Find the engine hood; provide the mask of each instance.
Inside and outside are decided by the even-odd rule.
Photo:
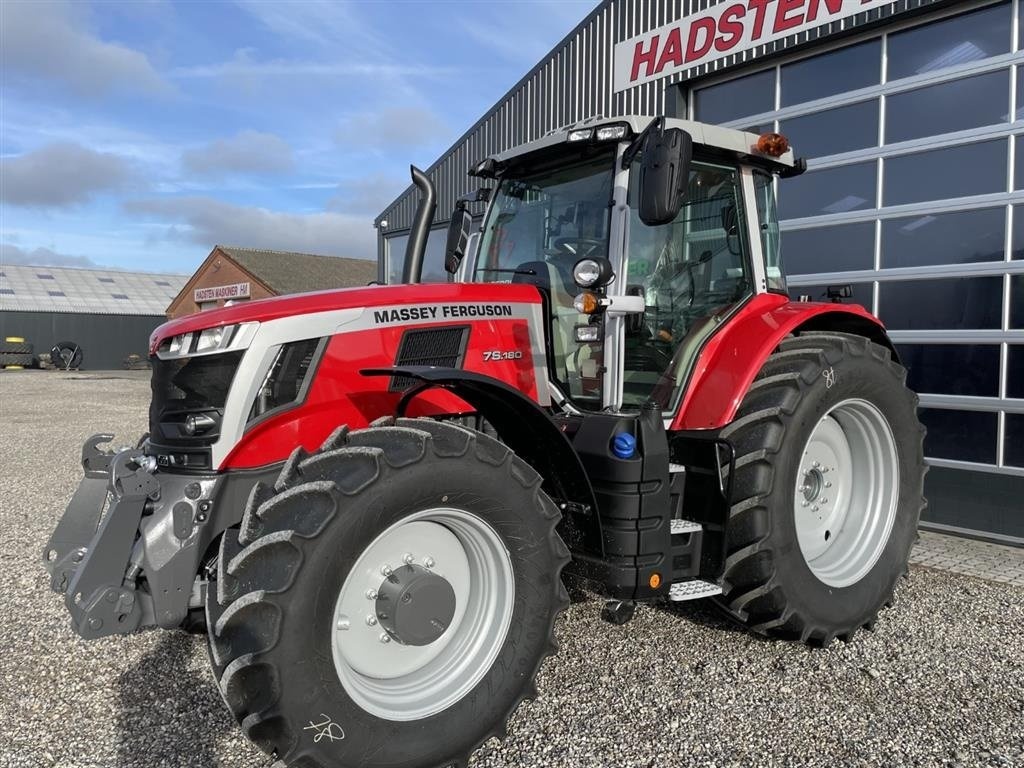
[[[163,340],[181,334],[234,324],[270,321],[281,318],[346,309],[378,307],[384,309],[399,309],[420,304],[511,302],[539,303],[541,299],[537,289],[528,285],[493,283],[440,283],[428,284],[373,286],[304,293],[246,302],[213,310],[203,311],[167,322],[153,331],[148,342],[152,355]]]

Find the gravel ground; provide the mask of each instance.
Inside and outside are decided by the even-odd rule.
[[[475,766],[765,766],[1024,765],[1024,589],[921,568],[914,568],[875,630],[821,651],[757,638],[726,625],[704,605],[640,609],[631,624],[616,628],[600,621],[598,599],[575,604],[558,626],[562,652],[545,666],[540,681],[541,698],[516,712],[506,742],[487,745],[476,757]],[[5,609],[0,635],[0,766],[37,767],[267,766],[270,760],[244,740],[228,715],[210,678],[201,641],[181,633],[150,633],[85,643],[71,632],[59,598],[51,593],[38,555],[79,479],[78,452],[82,440],[93,432],[116,431],[119,444],[133,441],[144,429],[148,387],[145,373],[75,374],[30,371],[0,373],[0,532],[9,542],[0,555],[0,603]]]

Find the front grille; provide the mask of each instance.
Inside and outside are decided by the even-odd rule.
[[[469,333],[469,326],[452,327],[406,330],[403,335],[395,360],[395,366],[432,366],[452,368],[461,368]],[[414,379],[404,376],[393,376],[389,387],[390,391],[404,391],[416,383]]]

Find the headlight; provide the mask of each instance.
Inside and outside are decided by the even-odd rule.
[[[601,257],[585,258],[577,261],[573,268],[573,278],[577,285],[584,288],[600,287],[608,283],[613,276],[612,266],[609,260]]]
[[[210,417],[204,414],[189,414],[186,418],[184,424],[184,430],[188,436],[192,436],[205,433],[217,423]]]
[[[233,332],[237,326],[221,326],[223,327],[212,328],[201,331],[197,339],[195,351],[200,352],[223,349],[229,343]]]
[[[584,141],[591,139],[593,135],[593,129],[589,128],[585,129],[578,129],[570,131],[568,135],[567,140],[571,142]]]
[[[597,129],[596,138],[601,141],[626,138],[628,129],[626,125],[614,125],[610,126],[605,126]]]

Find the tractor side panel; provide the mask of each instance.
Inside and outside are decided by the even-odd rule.
[[[337,427],[346,423],[352,430],[364,427],[377,418],[395,414],[401,395],[414,382],[396,381],[387,376],[363,376],[361,370],[389,368],[401,363],[404,336],[419,333],[420,352],[430,349],[432,331],[440,337],[465,331],[459,360],[452,367],[477,372],[506,383],[537,402],[547,399],[542,377],[538,383],[537,365],[543,373],[545,360],[535,358],[536,343],[531,343],[530,322],[524,319],[488,320],[455,318],[444,323],[391,326],[337,333],[330,339],[304,403],[251,427],[219,468],[236,469],[261,466],[286,459],[296,445],[312,451]],[[409,416],[435,416],[473,413],[474,409],[461,399],[441,389],[430,389],[414,397],[405,414]]]
[[[879,321],[859,305],[789,301],[786,297],[775,294],[760,294],[754,297],[729,320],[726,326],[709,340],[701,352],[670,428],[676,430],[719,429],[732,421],[743,398],[767,359],[785,337],[804,326],[820,330],[856,329],[874,339],[888,340]]]

